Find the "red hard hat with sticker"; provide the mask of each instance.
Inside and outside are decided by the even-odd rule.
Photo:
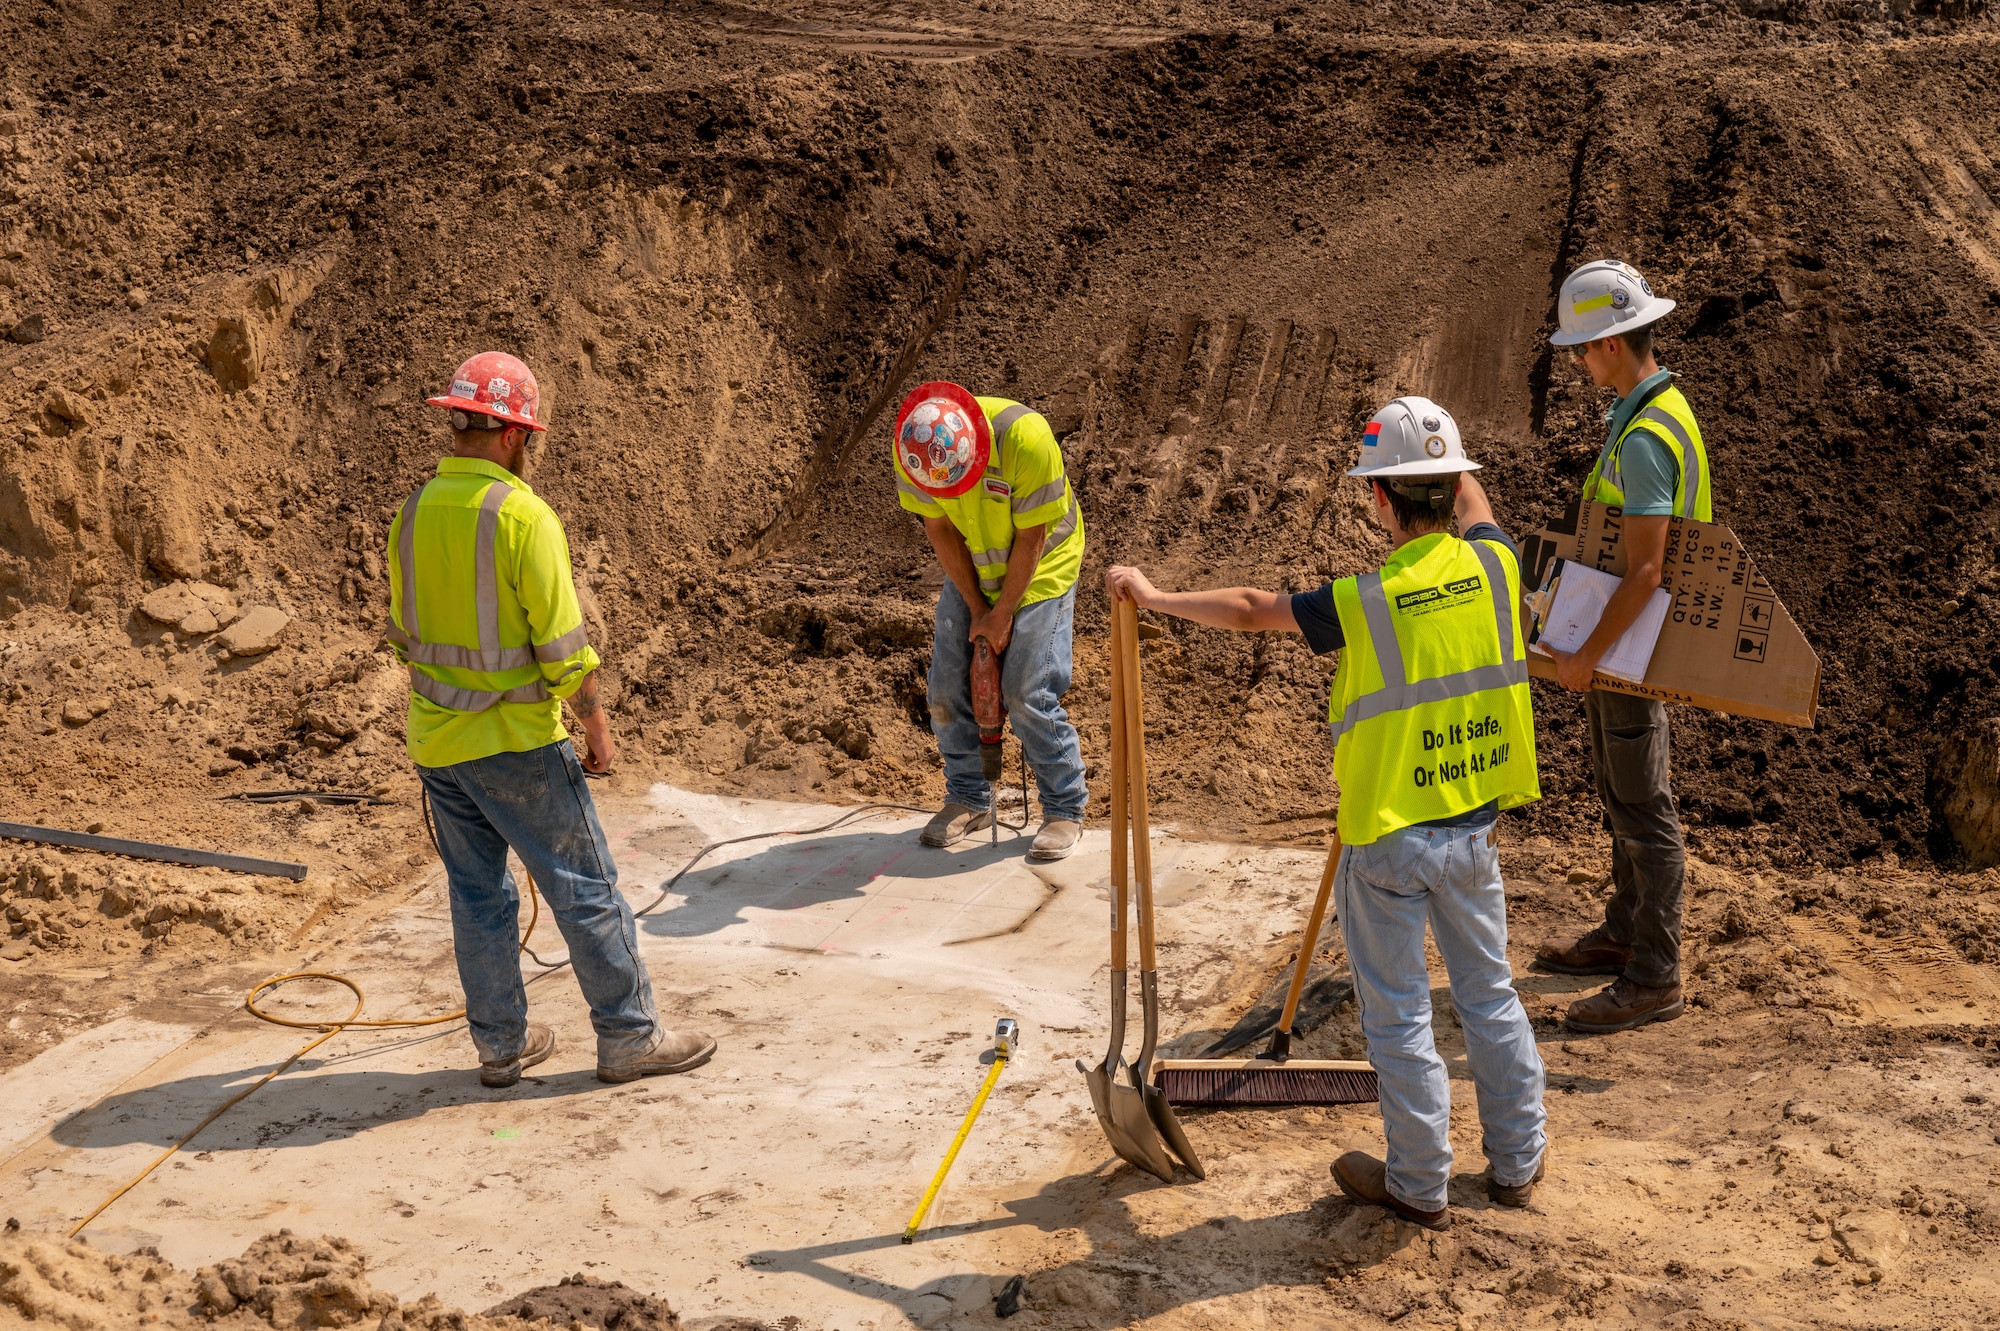
[[[425,399],[429,405],[488,416],[504,423],[517,424],[538,432],[547,430],[540,417],[538,384],[532,371],[520,359],[503,352],[482,352],[460,365],[446,394]]]
[[[992,451],[991,425],[972,393],[957,384],[934,380],[920,385],[906,397],[896,417],[893,450],[898,471],[931,498],[959,497],[978,483],[988,466]]]

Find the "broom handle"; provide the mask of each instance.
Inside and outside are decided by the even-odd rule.
[[[1310,962],[1324,919],[1342,851],[1341,839],[1337,829],[1333,830],[1331,843],[1313,907],[1300,944],[1298,959],[1286,1000],[1278,1030],[1279,1037],[1288,1042],[1309,969]]]
[[[1122,603],[1114,601],[1111,628],[1111,813],[1112,825],[1111,866],[1113,905],[1111,952],[1111,968],[1114,975],[1122,975],[1128,968],[1127,920],[1129,897],[1129,866],[1127,850],[1128,805],[1128,774],[1126,756],[1125,690],[1122,665],[1125,639]]]
[[[1152,905],[1152,870],[1150,852],[1149,800],[1143,730],[1144,707],[1137,632],[1136,603],[1120,599],[1117,609],[1123,631],[1124,652],[1120,662],[1125,686],[1127,781],[1131,811],[1131,835],[1134,885],[1137,897],[1140,968],[1143,973],[1156,970],[1155,933]]]

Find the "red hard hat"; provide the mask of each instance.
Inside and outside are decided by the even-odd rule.
[[[933,498],[957,497],[976,485],[987,468],[992,452],[991,425],[974,396],[958,384],[934,380],[920,385],[905,398],[896,418],[893,451],[898,469],[911,483]]]
[[[516,423],[538,432],[547,430],[539,418],[539,390],[534,374],[521,360],[504,352],[482,352],[465,361],[456,371],[447,394],[425,399],[429,405],[485,414],[507,422]]]

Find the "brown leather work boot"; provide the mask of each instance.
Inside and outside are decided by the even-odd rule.
[[[550,1027],[536,1023],[529,1023],[527,1028],[522,1052],[514,1058],[492,1062],[482,1061],[480,1077],[483,1086],[496,1089],[508,1088],[518,1083],[524,1071],[548,1059],[556,1049],[556,1039]]]
[[[1338,1158],[1331,1167],[1332,1176],[1343,1194],[1354,1201],[1383,1207],[1427,1230],[1440,1231],[1451,1227],[1449,1206],[1435,1211],[1421,1210],[1396,1198],[1386,1187],[1386,1163],[1363,1152],[1351,1151]]]
[[[1659,988],[1639,985],[1621,976],[1605,989],[1570,1006],[1565,1019],[1568,1028],[1579,1033],[1604,1034],[1629,1030],[1650,1022],[1672,1020],[1681,1015],[1684,1009],[1682,990],[1678,984]]]
[[[1535,1186],[1544,1178],[1546,1170],[1546,1157],[1538,1163],[1537,1170],[1529,1181],[1515,1185],[1501,1185],[1489,1170],[1486,1182],[1489,1199],[1497,1205],[1514,1208],[1526,1208],[1531,1202]]]
[[[1631,959],[1632,946],[1611,941],[1602,925],[1578,937],[1553,939],[1538,947],[1535,963],[1543,969],[1571,975],[1620,974]]]

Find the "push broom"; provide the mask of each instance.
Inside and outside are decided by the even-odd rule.
[[[1154,1083],[1170,1104],[1257,1107],[1374,1103],[1379,1095],[1377,1073],[1364,1061],[1293,1059],[1290,1053],[1292,1030],[1340,861],[1342,844],[1336,829],[1311,913],[1299,946],[1297,962],[1277,1031],[1264,1055],[1250,1059],[1168,1059],[1154,1063]]]

